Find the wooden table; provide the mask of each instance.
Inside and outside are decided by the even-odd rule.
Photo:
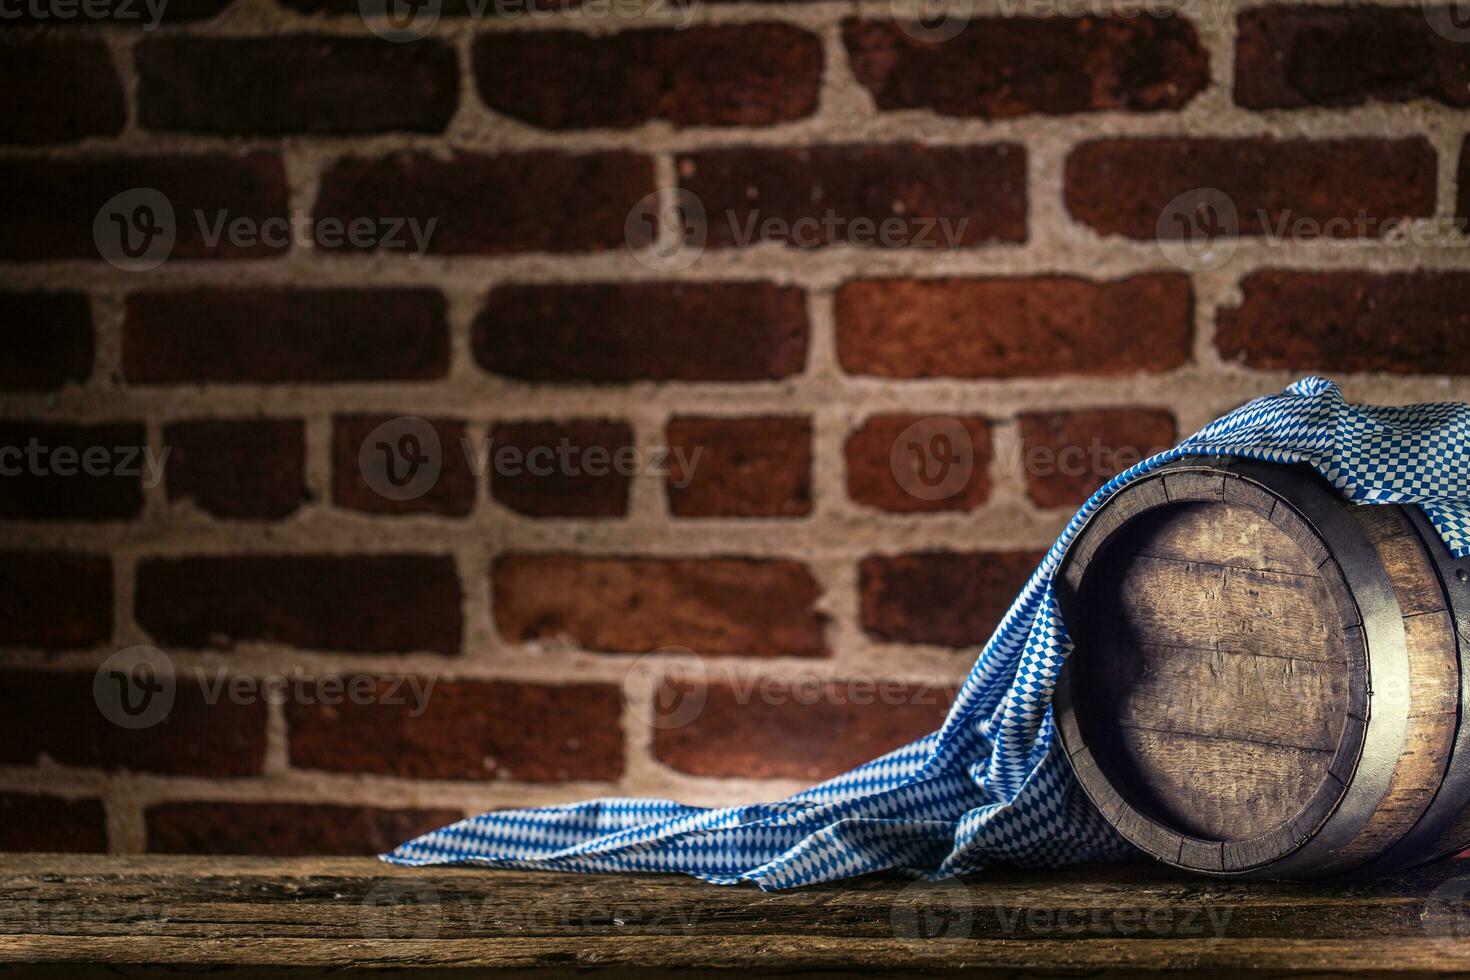
[[[1211,881],[1152,867],[1107,867],[1044,873],[993,872],[960,882],[930,884],[880,878],[773,894],[707,885],[673,876],[574,876],[464,869],[402,869],[359,858],[279,859],[46,855],[0,855],[0,973],[31,976],[113,976],[306,977],[369,974],[378,978],[483,976],[491,973],[628,977],[716,972],[773,976],[1122,974],[1407,975],[1470,971],[1470,862],[1444,862],[1398,878],[1328,887]]]

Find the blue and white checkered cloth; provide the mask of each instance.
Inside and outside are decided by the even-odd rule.
[[[1348,405],[1331,381],[1309,376],[1277,395],[1257,399],[1210,424],[1174,449],[1150,458],[1112,479],[1087,501],[1043,560],[985,646],[939,731],[778,803],[703,809],[664,800],[613,798],[568,805],[484,813],[411,840],[382,857],[402,865],[457,864],[589,872],[683,872],[716,884],[749,882],[773,890],[887,870],[933,879],[971,872],[996,862],[1040,867],[1117,857],[1130,850],[1079,790],[1057,746],[1051,703],[1058,672],[1072,648],[1053,595],[1051,578],[1072,538],[1111,494],[1141,475],[1182,456],[1207,454],[1311,465],[1349,500],[1364,503],[1412,503],[1421,506],[1456,557],[1470,554],[1470,405],[1445,403],[1398,407]]]

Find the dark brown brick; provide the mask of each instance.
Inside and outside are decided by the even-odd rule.
[[[323,174],[316,212],[317,220],[391,216],[417,219],[422,227],[435,220],[427,251],[443,255],[604,251],[624,247],[626,217],[639,201],[654,190],[652,160],[626,151],[573,155],[549,150],[497,155],[459,153],[445,159],[425,154],[402,153],[384,158],[347,157],[336,162]]]
[[[113,621],[112,566],[107,556],[52,552],[0,551],[0,643],[48,648],[88,647],[105,643],[111,638]]]
[[[304,428],[299,420],[207,420],[172,424],[163,429],[163,442],[170,452],[167,470],[167,495],[169,500],[189,500],[199,509],[218,517],[272,519],[288,516],[306,502]]]
[[[0,793],[0,852],[38,851],[104,853],[107,849],[106,815],[101,801],[95,799],[65,800],[57,797],[14,793]]]
[[[798,417],[743,418],[676,417],[668,424],[667,437],[671,451],[670,470],[666,479],[670,511],[675,517],[769,517],[800,516],[812,513],[812,432],[810,419]]]
[[[173,559],[143,559],[136,568],[136,619],[160,643],[189,647],[227,647],[244,642],[267,642],[314,649],[377,652],[430,651],[457,655],[461,641],[461,590],[452,558],[424,554],[352,555],[216,556]]]
[[[229,223],[243,218],[257,226],[271,217],[287,221],[287,187],[282,159],[271,153],[252,153],[240,156],[215,153],[190,156],[168,155],[66,159],[23,158],[0,161],[0,209],[7,217],[0,225],[0,261],[36,261],[63,259],[101,259],[93,231],[95,218],[108,201],[122,192],[145,187],[162,193],[171,205],[176,236],[170,259],[263,259],[282,254],[287,249],[259,239],[248,242],[225,233],[211,241],[222,216]],[[155,214],[161,225],[167,216]],[[204,211],[202,223],[195,211]]]
[[[667,646],[682,646],[704,655],[828,657],[824,634],[825,616],[814,608],[821,591],[805,565],[794,561],[726,558],[674,559],[508,554],[496,561],[493,570],[494,609],[499,632],[512,643],[565,636],[589,651],[644,652]]]
[[[753,679],[744,683],[714,683],[697,690],[666,687],[657,704],[680,714],[661,715],[655,725],[654,751],[658,760],[677,770],[700,776],[727,777],[821,779],[833,776],[936,730],[945,719],[954,691],[942,685],[868,678],[821,683],[808,676],[791,685]],[[695,715],[688,723],[682,723],[686,714]]]
[[[52,292],[0,293],[0,388],[15,390],[37,390],[58,388],[68,383],[85,381],[91,375],[94,356],[94,342],[89,302],[81,292]]]
[[[636,462],[633,433],[627,423],[590,419],[563,422],[541,421],[498,423],[490,429],[490,490],[493,497],[511,510],[534,517],[621,517],[627,513],[629,491]]]
[[[1220,310],[1216,341],[1222,356],[1257,368],[1347,372],[1377,371],[1397,374],[1470,375],[1470,272],[1371,273],[1364,271],[1322,272],[1267,269],[1248,274],[1241,282],[1243,301],[1239,307]]]
[[[759,381],[790,377],[805,369],[809,332],[805,298],[800,290],[763,283],[519,285],[494,288],[474,325],[473,344],[476,361],[490,372],[530,381],[549,382],[704,381]]]
[[[175,291],[133,293],[127,299],[123,336],[123,371],[132,383],[224,382],[256,383],[434,379],[448,374],[449,341],[445,301],[436,289],[275,289],[241,290],[207,288]]]
[[[375,807],[320,804],[263,802],[176,802],[152,805],[145,811],[147,850],[154,853],[271,855],[275,856],[338,855],[368,855],[386,851],[408,839],[463,818],[463,811],[447,809],[391,809]]]
[[[841,366],[850,373],[899,378],[946,377],[985,378],[1073,375],[1120,375],[1171,370],[1190,361],[1193,329],[1193,297],[1188,277],[1171,274],[1143,274],[1116,281],[1100,282],[1071,277],[915,280],[858,280],[842,287],[836,296],[837,346]]]
[[[617,779],[623,772],[622,695],[618,686],[605,684],[540,685],[522,682],[436,681],[422,700],[425,709],[416,717],[411,714],[419,702],[412,696],[402,696],[403,705],[347,702],[335,707],[291,702],[287,706],[291,764],[300,768],[432,779],[497,779],[533,782]],[[377,689],[386,695],[392,681],[383,680]]]
[[[141,512],[143,482],[159,478],[160,457],[148,452],[144,426],[132,423],[76,424],[33,421],[0,421],[0,518],[51,520],[121,520],[135,517]]]
[[[74,141],[90,136],[112,136],[122,131],[127,119],[121,83],[106,46],[101,41],[57,41],[33,37],[20,44],[8,44],[0,49],[0,91],[27,94],[12,101],[0,132],[0,142],[23,144],[41,144]]]
[[[333,499],[338,506],[371,513],[388,514],[432,513],[450,516],[465,516],[473,507],[477,481],[466,448],[467,431],[463,420],[423,419],[405,423],[403,416],[355,415],[336,417],[333,428]],[[388,452],[397,478],[410,481],[415,478],[404,455],[405,449],[428,460],[419,466],[439,467],[437,475],[423,487],[407,482],[402,490],[409,495],[402,499],[384,494],[367,481],[361,455],[370,437],[376,443],[367,450],[374,463],[382,465]],[[418,427],[420,421],[432,428],[438,446],[406,427]],[[375,465],[371,471],[374,481],[384,479],[386,472]],[[406,435],[414,440],[407,445],[401,443]]]
[[[1044,552],[958,552],[942,551],[889,556],[874,555],[864,559],[860,566],[861,615],[863,629],[875,639],[903,643],[919,643],[958,648],[985,644],[1042,558]]]
[[[1435,19],[1449,27],[1455,14],[1454,6],[1381,7],[1319,7],[1274,5],[1240,12],[1235,63],[1235,102],[1256,109],[1360,105],[1370,101],[1400,102],[1423,98],[1458,107],[1470,106],[1470,48],[1437,32],[1430,22]]]
[[[1174,418],[1167,410],[1143,408],[1117,408],[1022,414],[1018,419],[1022,442],[1022,459],[1028,496],[1038,507],[1078,507],[1112,476],[1173,445],[1177,436]]]
[[[821,43],[816,36],[787,24],[757,23],[728,26],[630,30],[595,36],[567,30],[481,34],[474,43],[473,60],[478,91],[490,109],[544,128],[628,127],[660,118],[679,126],[758,126],[811,116],[817,106],[823,63]]]
[[[1018,144],[930,147],[919,144],[871,146],[829,146],[797,149],[765,148],[716,149],[678,156],[679,185],[699,198],[706,213],[707,244],[713,247],[745,246],[773,242],[802,247],[843,243],[869,247],[906,247],[946,250],[998,241],[1019,242],[1027,238],[1026,150]]]
[[[1458,192],[1457,209],[1457,223],[1462,233],[1470,229],[1470,136],[1461,145],[1457,179]]]
[[[1187,17],[1078,17],[995,17],[972,20],[957,36],[941,43],[915,39],[894,20],[845,20],[842,30],[855,77],[871,92],[880,110],[927,108],[946,116],[1005,118],[1037,113],[1060,114],[1107,110],[1154,111],[1180,109],[1209,84],[1209,58]]]
[[[227,778],[260,774],[264,757],[267,705],[262,697],[236,699],[217,687],[218,676],[210,672],[201,684],[190,671],[176,669],[173,702],[156,725],[127,729],[107,719],[94,693],[94,671],[20,671],[0,673],[9,706],[0,716],[0,763],[34,765],[43,757],[67,766]]]
[[[1240,235],[1262,235],[1282,227],[1286,233],[1339,238],[1379,236],[1404,217],[1430,215],[1434,210],[1437,166],[1435,150],[1425,138],[1309,140],[1159,138],[1092,141],[1073,150],[1066,161],[1065,198],[1070,214],[1101,234],[1117,234],[1136,239],[1158,238],[1161,216],[1176,196],[1205,187],[1220,191],[1233,201]]]
[[[854,502],[889,512],[971,511],[987,502],[991,489],[989,470],[993,455],[990,424],[979,416],[951,417],[912,415],[874,415],[848,437],[845,446],[848,494]]]
[[[139,123],[148,129],[207,133],[266,135],[305,134],[346,134],[400,131],[442,133],[458,103],[459,72],[454,50],[445,43],[427,38],[412,44],[385,44],[376,38],[278,34],[267,38],[214,38],[179,36],[148,38],[133,49],[138,78]]]

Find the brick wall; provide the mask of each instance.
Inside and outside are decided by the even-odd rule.
[[[988,0],[915,22],[901,1],[559,3],[449,3],[423,38],[400,39],[349,0],[168,0],[155,30],[142,3],[79,8],[45,0],[0,40],[7,105],[0,157],[0,447],[11,449],[0,493],[0,848],[298,853],[370,851],[467,812],[609,794],[658,794],[706,804],[774,797],[928,731],[1040,552],[1106,472],[1307,371],[1337,375],[1353,398],[1391,402],[1470,397],[1470,250],[1458,227],[1470,210],[1470,34],[1449,7],[1173,3],[1178,16],[1137,15],[1137,5]]]

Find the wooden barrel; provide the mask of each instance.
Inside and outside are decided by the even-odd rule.
[[[1461,671],[1460,650],[1470,639],[1470,561],[1455,561],[1417,506],[1350,505],[1311,469],[1210,457],[1173,463],[1127,486],[1092,517],[1074,540],[1054,579],[1061,610],[1075,646],[1058,682],[1056,719],[1063,747],[1085,792],[1122,836],[1169,865],[1211,874],[1297,879],[1391,871],[1455,852],[1470,843],[1470,725],[1460,724],[1461,705],[1470,706],[1470,670]]]

